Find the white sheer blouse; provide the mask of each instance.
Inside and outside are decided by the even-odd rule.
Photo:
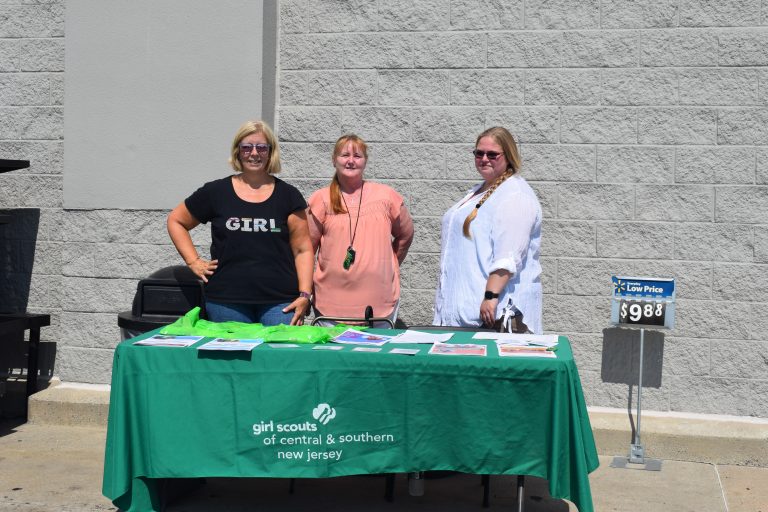
[[[533,332],[542,334],[542,296],[540,255],[542,211],[536,194],[524,179],[518,175],[504,181],[481,207],[475,219],[470,225],[471,239],[464,238],[462,230],[464,221],[482,196],[472,197],[482,184],[476,186],[461,200],[447,211],[442,220],[440,275],[436,294],[433,324],[453,326],[481,326],[480,308],[489,274],[498,269],[507,269],[513,275],[500,295],[497,318],[510,297],[514,305],[524,314],[524,321]]]

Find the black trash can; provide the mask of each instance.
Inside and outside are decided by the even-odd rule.
[[[118,325],[121,330],[121,340],[132,338],[149,331],[173,322],[193,308],[197,306],[201,307],[201,316],[204,316],[204,283],[187,266],[180,265],[166,267],[155,272],[145,279],[139,280],[131,311],[126,311],[118,314]]]

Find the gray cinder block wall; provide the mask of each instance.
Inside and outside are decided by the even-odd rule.
[[[284,0],[280,2],[277,125],[284,152],[284,177],[308,194],[331,179],[331,145],[340,134],[354,131],[372,143],[368,177],[390,184],[404,195],[417,223],[416,239],[404,267],[401,316],[408,324],[429,323],[439,257],[440,215],[477,180],[470,152],[475,136],[486,127],[503,124],[519,138],[526,176],[539,194],[545,216],[543,251],[546,330],[570,336],[589,405],[626,408],[631,387],[606,377],[607,354],[615,352],[609,328],[610,275],[676,276],[678,288],[677,327],[657,346],[658,384],[643,393],[643,408],[768,417],[768,16],[768,7],[759,0],[646,0],[374,1]],[[165,236],[164,211],[68,210],[61,208],[64,50],[63,3],[23,4],[21,0],[0,5],[0,155],[33,160],[31,169],[0,175],[0,207],[41,208],[28,309],[53,314],[55,326],[46,332],[58,345],[56,373],[67,381],[109,382],[112,349],[119,339],[114,313],[129,307],[137,279],[165,264],[179,262]],[[199,229],[195,239],[204,246],[208,235]]]

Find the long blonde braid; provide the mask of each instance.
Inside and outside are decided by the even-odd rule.
[[[487,190],[471,212],[466,218],[463,225],[463,233],[465,238],[471,239],[471,234],[469,229],[471,223],[476,217],[479,209],[484,203],[504,181],[515,174],[515,169],[507,169],[503,174],[498,177],[491,187]]]

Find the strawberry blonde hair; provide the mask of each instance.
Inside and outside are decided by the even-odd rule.
[[[352,143],[356,150],[360,151],[367,161],[368,158],[367,145],[362,138],[354,134],[347,134],[342,136],[336,141],[332,156],[332,161],[335,165],[335,161],[348,143]],[[331,207],[334,213],[338,214],[347,212],[343,205],[342,206],[340,187],[336,172],[335,171],[329,188],[330,194]]]

